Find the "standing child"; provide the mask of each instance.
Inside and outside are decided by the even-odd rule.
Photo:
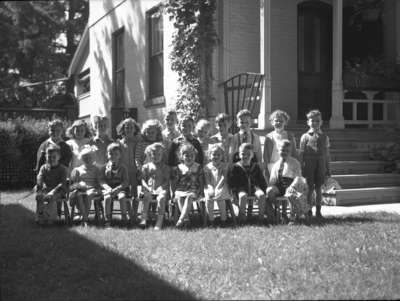
[[[95,149],[91,146],[88,145],[83,148],[79,155],[79,159],[84,163],[81,166],[74,168],[71,173],[71,184],[70,200],[71,206],[77,204],[78,208],[82,215],[83,226],[86,228],[92,201],[98,196],[101,195],[100,187],[101,181],[101,172],[98,167],[94,163],[94,155]]]
[[[180,134],[176,127],[176,126],[178,122],[177,114],[175,110],[169,109],[165,114],[165,123],[166,127],[162,132],[163,138],[168,148],[172,141],[180,136]]]
[[[316,193],[316,218],[322,218],[321,211],[321,202],[322,196],[321,187],[326,179],[330,174],[329,164],[330,162],[330,153],[329,148],[330,146],[329,137],[321,131],[322,119],[322,113],[318,110],[313,110],[306,114],[307,120],[307,125],[309,126],[309,130],[303,134],[300,140],[300,162],[302,166],[303,175],[306,179],[309,187],[308,196],[308,202],[311,207],[311,202],[314,189]],[[308,223],[310,220],[313,212],[309,209],[308,216]]]
[[[296,177],[301,177],[301,168],[300,164],[297,159],[294,158],[290,155],[292,147],[290,141],[286,139],[279,141],[277,147],[280,158],[273,164],[270,174],[269,187],[268,185],[267,191],[268,201],[271,205],[276,203],[276,197],[285,195],[287,189],[292,183]],[[282,207],[283,217],[287,220],[288,218],[286,214],[286,204],[283,204]]]
[[[218,132],[209,139],[211,139],[211,143],[221,143],[224,149],[224,159],[225,163],[229,163],[232,162],[232,158],[233,154],[232,155],[233,143],[233,136],[230,132],[229,134],[229,129],[231,126],[231,121],[229,116],[225,113],[221,113],[216,116],[216,120],[215,121]]]
[[[106,226],[109,226],[111,222],[111,208],[113,199],[117,199],[119,201],[121,212],[121,219],[124,227],[127,223],[127,212],[129,213],[130,206],[128,204],[127,195],[129,192],[129,179],[128,172],[125,166],[122,164],[121,159],[122,154],[121,145],[117,143],[112,143],[107,147],[108,161],[102,170],[103,181],[102,184],[105,203],[105,212]]]
[[[181,135],[173,141],[170,147],[168,155],[168,165],[172,167],[177,166],[180,162],[178,153],[180,148],[182,144],[188,143],[192,144],[196,150],[196,154],[195,161],[201,165],[203,165],[204,157],[202,149],[199,141],[193,136],[194,120],[190,116],[186,115],[187,116],[183,116],[179,124],[179,128]]]
[[[49,122],[48,126],[49,138],[42,143],[39,147],[37,152],[36,171],[39,171],[39,169],[46,161],[46,149],[51,145],[57,145],[60,149],[60,156],[59,163],[67,167],[68,167],[72,158],[72,153],[70,148],[68,144],[63,140],[62,135],[63,137],[64,127],[62,121],[58,119],[52,120],[54,121]]]
[[[238,133],[234,134],[233,139],[233,163],[239,161],[240,159],[238,154],[240,146],[244,143],[250,143],[253,147],[253,156],[252,160],[259,163],[260,167],[262,167],[262,159],[263,161],[260,139],[258,135],[254,133],[251,129],[251,123],[252,119],[250,111],[246,109],[237,112],[237,121],[239,129]]]
[[[207,154],[208,148],[210,143],[210,139],[209,135],[211,124],[210,126],[210,122],[205,119],[200,119],[197,123],[195,127],[195,131],[196,137],[200,143],[202,150],[204,155]]]
[[[135,152],[138,139],[137,135],[140,133],[140,128],[136,121],[132,118],[126,118],[118,125],[116,129],[118,135],[123,138],[117,141],[121,146],[122,152],[122,156],[121,160],[122,164],[126,167],[128,171],[130,190],[130,194],[135,197],[137,197],[137,187],[138,183],[137,176],[137,167],[135,161]]]
[[[204,190],[207,211],[210,222],[212,225],[214,222],[214,201],[216,201],[220,212],[222,224],[225,224],[227,219],[226,200],[231,200],[231,195],[227,183],[227,179],[228,167],[227,163],[223,162],[225,153],[223,146],[219,144],[212,144],[208,151],[209,163],[204,168],[205,185]]]
[[[142,191],[144,195],[143,202],[143,210],[142,219],[140,225],[141,227],[145,228],[147,223],[147,219],[150,202],[154,197],[157,201],[157,221],[154,229],[159,231],[162,227],[166,204],[169,193],[170,175],[170,170],[163,160],[164,154],[164,147],[162,143],[156,142],[146,147],[145,153],[147,158],[145,163],[142,168]]]
[[[89,144],[90,131],[85,121],[83,120],[75,120],[72,126],[67,129],[66,134],[70,139],[66,142],[70,147],[73,155],[69,168],[70,171],[77,167],[82,165],[83,163],[80,158],[80,152],[83,150],[84,146]]]
[[[281,141],[286,140],[290,140],[290,156],[297,158],[296,145],[295,137],[292,133],[285,130],[290,118],[288,114],[281,110],[276,110],[270,114],[270,122],[274,129],[274,130],[268,133],[265,138],[263,157],[264,155],[264,161],[266,168],[265,170],[268,177],[274,163],[278,161],[280,157],[278,149],[278,145]]]
[[[107,146],[113,142],[111,138],[110,139],[107,132],[108,118],[105,116],[101,116],[95,115],[92,119],[92,125],[95,132],[95,136],[90,139],[90,145],[93,145],[97,147],[97,150],[94,155],[94,159],[96,164],[99,168],[103,167],[107,161]]]
[[[138,171],[140,172],[142,167],[145,162],[146,157],[145,152],[146,147],[153,143],[158,142],[163,142],[162,135],[162,125],[158,120],[154,119],[149,119],[143,123],[140,137],[137,144],[135,154],[135,160]]]
[[[197,151],[193,145],[189,143],[185,143],[180,146],[179,154],[182,163],[178,164],[173,170],[173,177],[172,190],[176,199],[181,213],[178,221],[175,227],[182,227],[188,218],[188,215],[192,207],[192,202],[199,198],[204,188],[204,174],[201,165],[195,161]]]
[[[66,180],[67,178],[67,169],[64,165],[60,164],[60,147],[54,144],[50,144],[45,151],[46,155],[46,163],[42,165],[37,176],[36,195],[37,208],[36,217],[37,222],[40,224],[47,222],[50,224],[56,220],[57,214],[57,200],[65,195],[67,188]]]
[[[266,202],[265,192],[267,185],[261,168],[258,163],[251,161],[254,155],[253,150],[253,146],[249,143],[243,143],[239,148],[239,156],[240,160],[231,166],[228,175],[228,184],[234,195],[237,197],[239,209],[239,222],[243,224],[246,220],[245,212],[249,197],[254,197],[258,201],[259,213],[259,223],[263,222]],[[268,218],[272,218],[272,208],[267,205],[267,212]]]

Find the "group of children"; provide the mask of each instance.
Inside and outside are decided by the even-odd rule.
[[[165,130],[157,119],[149,119],[141,126],[132,118],[125,118],[116,128],[120,139],[114,142],[108,135],[108,117],[95,116],[91,119],[94,132],[93,138],[86,123],[82,120],[75,121],[67,130],[68,142],[63,141],[63,124],[58,119],[49,123],[49,138],[39,147],[37,161],[37,219],[39,223],[53,222],[57,217],[57,201],[69,192],[70,205],[77,207],[82,224],[86,226],[92,202],[105,202],[105,224],[110,226],[113,201],[119,201],[121,211],[121,219],[124,224],[135,222],[139,199],[143,204],[140,226],[146,228],[149,208],[152,202],[157,204],[157,218],[154,230],[162,229],[165,210],[169,200],[173,200],[180,212],[176,227],[181,227],[189,223],[189,215],[194,202],[204,202],[209,223],[214,224],[214,204],[218,204],[222,225],[227,221],[227,200],[232,200],[238,209],[236,214],[240,223],[247,222],[246,210],[249,203],[257,202],[259,210],[258,222],[276,223],[274,211],[277,197],[287,196],[291,209],[290,222],[304,215],[308,222],[312,215],[312,192],[316,191],[316,216],[321,218],[321,186],[329,173],[329,139],[320,129],[322,122],[321,113],[316,109],[307,114],[308,131],[301,137],[299,151],[293,134],[284,130],[290,118],[286,112],[277,109],[269,117],[274,130],[266,135],[263,152],[259,136],[251,128],[251,113],[247,110],[240,110],[236,116],[239,133],[230,134],[231,121],[227,114],[221,113],[215,119],[217,133],[211,136],[211,123],[203,118],[196,123],[190,116],[182,116],[179,122],[175,111],[169,109],[165,116]],[[282,208],[285,218],[289,222],[285,208]]]

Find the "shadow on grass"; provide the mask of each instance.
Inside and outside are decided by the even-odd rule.
[[[182,291],[158,277],[145,270],[137,264],[63,227],[55,227],[42,229],[33,224],[34,214],[22,206],[14,204],[10,205],[0,205],[1,227],[0,239],[1,271],[1,300],[106,300],[165,299],[195,299],[192,295],[187,292]]]

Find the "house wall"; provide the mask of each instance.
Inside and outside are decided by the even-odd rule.
[[[147,40],[146,11],[160,4],[161,0],[123,0],[117,1],[105,0],[89,1],[90,8],[89,26],[91,70],[91,106],[81,106],[80,115],[99,113],[110,115],[113,94],[112,85],[113,78],[112,69],[112,33],[124,26],[125,66],[125,109],[138,108],[138,119],[140,123],[149,118],[160,116],[165,106],[171,106],[170,102],[175,100],[176,90],[176,76],[170,69],[168,58],[172,27],[167,17],[164,17],[164,30],[165,34],[164,45],[164,92],[166,103],[157,106],[145,107],[145,102],[147,98],[148,77],[147,54]]]
[[[218,52],[218,56],[219,62],[217,62],[219,70],[218,73],[218,85],[231,77],[239,73],[248,72],[260,72],[260,4],[259,0],[224,0],[217,2],[217,17],[218,15],[217,30],[219,39]],[[223,88],[220,86],[217,94],[218,103],[217,104],[218,112],[225,111],[224,103]]]

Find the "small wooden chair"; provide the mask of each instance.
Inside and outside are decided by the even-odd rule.
[[[204,200],[201,198],[192,203],[192,208],[191,213],[189,218],[193,219],[193,216],[197,214],[198,218],[198,222],[204,226],[207,224],[207,219],[206,206]],[[177,222],[178,222],[180,214],[180,212],[178,202],[176,198],[174,198],[170,200],[170,202],[169,211],[172,216],[172,219],[175,226]]]
[[[93,199],[94,209],[89,208],[89,216],[92,214],[96,215],[94,217],[94,219],[96,224],[103,223],[104,221],[104,207],[102,203],[103,203],[103,195],[100,194]],[[71,221],[73,224],[75,214],[75,210],[77,206],[78,205],[74,204],[71,207]]]
[[[276,201],[274,205],[274,212],[275,218],[278,224],[284,224],[285,222],[284,217],[286,216],[287,218],[290,214],[290,211],[289,200],[287,197],[283,196],[278,196],[280,197],[276,197]],[[286,210],[283,209],[286,208]]]

